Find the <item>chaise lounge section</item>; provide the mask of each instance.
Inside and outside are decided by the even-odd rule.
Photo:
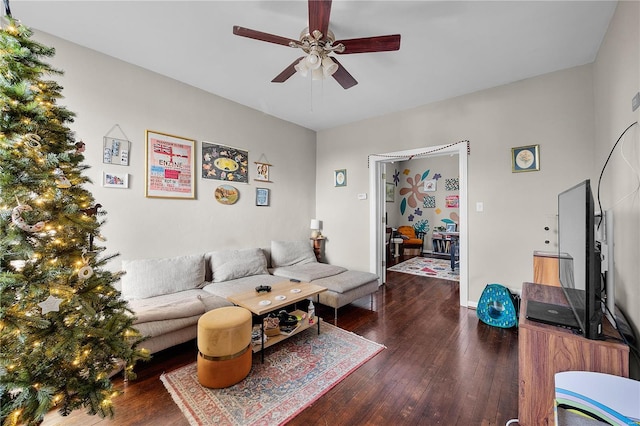
[[[373,301],[373,294],[377,291],[379,284],[377,275],[373,273],[349,270],[343,267],[318,262],[312,249],[307,241],[271,241],[271,273],[276,276],[308,282],[325,287],[328,290],[320,294],[320,303],[334,308],[334,319],[337,320],[338,309],[362,297],[369,295]]]

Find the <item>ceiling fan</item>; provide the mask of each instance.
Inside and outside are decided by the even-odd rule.
[[[279,84],[284,82],[297,72],[305,76],[310,70],[314,79],[321,79],[331,75],[345,90],[359,83],[354,78],[330,53],[341,54],[367,53],[400,50],[400,34],[369,37],[340,40],[335,40],[335,36],[329,28],[329,22],[332,0],[308,0],[309,26],[302,31],[299,40],[292,39],[237,26],[233,26],[233,34],[240,36],[301,49],[305,52],[305,56],[299,57],[271,81]]]

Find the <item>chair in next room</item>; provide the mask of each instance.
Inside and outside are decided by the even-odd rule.
[[[402,255],[421,255],[423,251],[424,233],[420,232],[416,233],[415,229],[411,226],[405,226],[399,226],[397,230],[403,240],[403,250]]]

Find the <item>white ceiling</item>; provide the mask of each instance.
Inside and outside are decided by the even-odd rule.
[[[280,1],[28,1],[11,1],[11,14],[26,25],[186,83],[263,112],[314,130],[320,130],[461,95],[554,71],[588,63],[594,60],[616,6],[614,1],[356,1],[333,0],[330,27],[338,39],[344,39],[401,33],[400,51],[341,55],[338,59],[360,84],[345,90],[332,78],[317,83],[296,74],[283,84],[269,82],[302,53],[297,49],[232,35],[233,24],[297,40],[301,30],[307,25],[307,0]]]

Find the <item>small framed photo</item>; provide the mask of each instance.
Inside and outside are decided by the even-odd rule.
[[[433,179],[429,180],[425,180],[424,183],[424,191],[427,192],[435,192],[437,189],[437,180]]]
[[[347,170],[345,169],[339,169],[334,171],[334,186],[337,187],[346,187],[347,185]]]
[[[256,206],[269,206],[270,196],[270,190],[267,188],[256,188]]]
[[[116,173],[102,171],[102,186],[111,188],[128,189],[128,173]]]
[[[395,186],[393,182],[386,182],[385,192],[386,196],[386,202],[394,202],[395,196]]]
[[[530,145],[528,146],[516,147],[511,149],[512,172],[514,173],[518,172],[539,171],[540,169],[539,145]]]
[[[131,141],[104,136],[103,139],[103,163],[129,166],[129,154],[131,145]]]
[[[254,180],[258,181],[267,182],[271,182],[269,178],[269,169],[271,165],[267,163],[255,162],[256,166],[256,177]]]
[[[456,223],[447,223],[446,226],[446,232],[456,232]]]

